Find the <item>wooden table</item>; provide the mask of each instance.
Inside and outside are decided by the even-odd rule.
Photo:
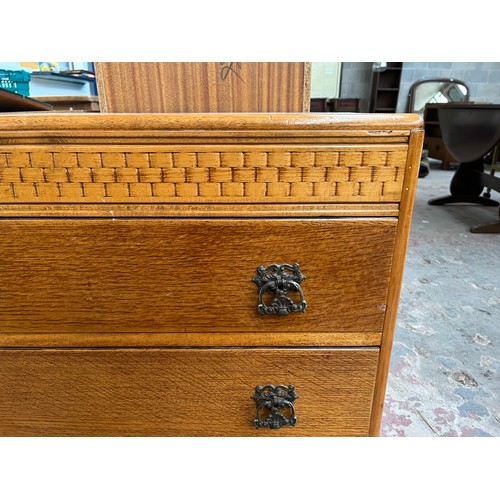
[[[484,173],[484,157],[500,141],[500,105],[476,103],[458,103],[456,104],[448,104],[438,108],[439,120],[444,142],[447,149],[457,160],[461,162],[450,183],[450,195],[430,200],[429,205],[440,205],[452,203],[471,203],[492,206],[499,206],[498,202],[481,195],[485,187],[500,192],[500,179]],[[472,233],[500,233],[500,223],[495,223],[471,229]]]
[[[53,109],[52,105],[23,95],[0,88],[0,112],[11,112],[34,111],[49,111]]]

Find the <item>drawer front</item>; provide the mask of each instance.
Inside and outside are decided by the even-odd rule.
[[[396,226],[396,219],[385,219],[223,220],[123,219],[50,219],[0,220],[2,256],[0,263],[0,332],[5,334],[126,333],[299,332],[382,332]],[[295,279],[285,297],[306,308],[304,312],[291,312],[286,315],[262,314],[261,303],[267,313],[280,292],[262,282],[254,281],[259,266],[298,263],[305,280]]]
[[[378,348],[357,349],[179,349],[0,350],[0,398],[0,435],[7,436],[368,436],[371,406],[378,358]],[[271,419],[263,406],[257,413],[258,396],[254,401],[255,388],[267,384],[293,386],[297,399],[292,398],[277,411],[284,417]],[[264,426],[271,420],[281,422],[282,426],[274,429]]]
[[[397,202],[401,200],[408,156],[407,139],[394,130],[386,132],[376,127],[376,137],[385,142],[373,145],[373,133],[361,132],[363,139],[352,137],[360,132],[348,131],[348,142],[353,141],[357,144],[339,144],[347,139],[332,139],[338,144],[332,147],[322,144],[306,146],[300,141],[333,141],[322,133],[319,139],[307,133],[296,145],[286,144],[287,140],[275,134],[267,137],[257,136],[256,142],[282,142],[279,146],[261,146],[245,143],[248,139],[237,139],[238,145],[159,146],[115,145],[94,145],[90,150],[87,146],[63,145],[10,147],[0,144],[0,201],[4,203],[58,204],[63,203],[133,204],[150,203],[332,203],[353,202],[364,203]],[[198,129],[203,120],[197,120],[196,132],[191,131],[199,142],[204,132],[210,135],[209,143],[217,140],[214,131]],[[144,126],[133,135],[138,136],[151,125],[152,117],[148,117]],[[114,132],[100,121],[96,126],[105,128],[108,135]],[[319,118],[307,114],[303,118],[313,122]],[[221,124],[231,120],[212,117]],[[327,115],[319,119],[329,121]],[[132,117],[123,118],[122,124]],[[386,134],[392,137],[387,143]],[[108,136],[103,142],[111,141]]]

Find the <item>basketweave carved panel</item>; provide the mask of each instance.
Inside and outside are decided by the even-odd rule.
[[[406,147],[389,147],[385,150],[368,148],[297,151],[244,151],[240,152],[154,151],[119,151],[100,147],[100,152],[88,149],[80,151],[54,147],[40,151],[17,148],[9,151],[5,147],[0,153],[0,202],[9,203],[111,203],[130,202],[134,203],[201,202],[219,201],[232,202],[271,202],[278,199],[288,199],[292,202],[391,202],[400,201],[407,153]]]

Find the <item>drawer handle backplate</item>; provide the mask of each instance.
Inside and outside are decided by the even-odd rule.
[[[258,312],[263,315],[272,315],[285,316],[292,312],[304,312],[307,305],[300,284],[306,277],[301,273],[299,264],[296,263],[292,265],[286,264],[272,264],[266,267],[262,266],[258,267],[257,274],[253,279],[259,289],[259,299]],[[299,302],[294,303],[292,299],[287,296],[291,292],[298,292],[300,296]],[[264,294],[274,294],[275,297],[269,305],[264,304]]]
[[[295,426],[297,420],[293,401],[298,398],[293,385],[286,386],[284,385],[265,385],[265,386],[256,386],[254,395],[252,397],[256,403],[256,415],[254,424],[257,429],[264,428],[277,429],[287,426]]]

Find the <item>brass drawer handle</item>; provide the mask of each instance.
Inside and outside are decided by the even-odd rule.
[[[255,393],[252,397],[256,403],[256,415],[254,424],[257,429],[264,428],[277,429],[287,426],[295,426],[297,419],[293,402],[298,396],[293,385],[286,386],[284,385],[266,385],[255,387]]]
[[[257,274],[252,281],[259,287],[259,299],[258,312],[263,315],[272,315],[285,316],[292,312],[304,312],[307,305],[300,284],[306,277],[301,273],[299,264],[296,263],[292,265],[286,264],[272,264],[266,267],[262,266],[258,267]],[[298,302],[294,303],[292,299],[286,295],[291,292],[298,292],[301,296]],[[264,304],[264,294],[274,294],[276,296],[269,305]]]

